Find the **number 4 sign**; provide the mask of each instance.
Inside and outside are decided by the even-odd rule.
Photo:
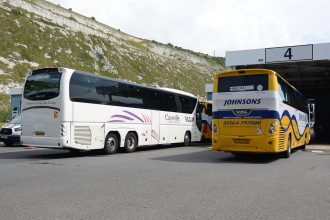
[[[290,61],[293,56],[292,53],[292,48],[290,48],[292,47],[288,48],[284,55],[284,57],[287,57]]]
[[[294,61],[309,60],[313,60],[313,45],[302,45],[300,46],[295,46],[271,48],[266,48],[265,53],[266,63],[283,62]]]

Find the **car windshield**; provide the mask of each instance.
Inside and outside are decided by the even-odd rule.
[[[15,118],[10,121],[10,124],[20,124],[21,122],[21,115],[17,115]]]

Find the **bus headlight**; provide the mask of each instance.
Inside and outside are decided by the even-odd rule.
[[[218,129],[216,124],[214,123],[212,127],[213,133],[217,133]]]
[[[276,126],[278,123],[278,121],[275,121],[269,125],[268,132],[270,135],[274,135],[276,131]]]

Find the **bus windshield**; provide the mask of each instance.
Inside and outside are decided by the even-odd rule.
[[[47,70],[46,68],[46,70],[34,73],[33,73],[29,76],[28,77],[25,84],[24,93],[24,98],[28,99],[29,100],[48,100],[57,97],[59,94],[60,89],[60,85],[61,73],[59,73],[57,69],[53,69]]]
[[[218,80],[218,92],[231,92],[252,91],[259,91],[268,90],[268,74],[257,74],[255,75],[251,75],[233,76],[219,77]]]

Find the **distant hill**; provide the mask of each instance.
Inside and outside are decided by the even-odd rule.
[[[170,44],[162,44],[152,40],[141,39],[127,34],[99,22],[94,17],[89,18],[74,12],[70,9],[65,9],[60,6],[41,0],[0,0],[0,100],[0,110],[8,107],[8,93],[10,88],[21,86],[27,72],[32,69],[57,66],[63,66],[136,82],[149,85],[174,88],[190,92],[196,95],[204,96],[204,84],[210,82],[215,71],[224,68],[224,57],[212,57],[208,55],[187,50]]]

